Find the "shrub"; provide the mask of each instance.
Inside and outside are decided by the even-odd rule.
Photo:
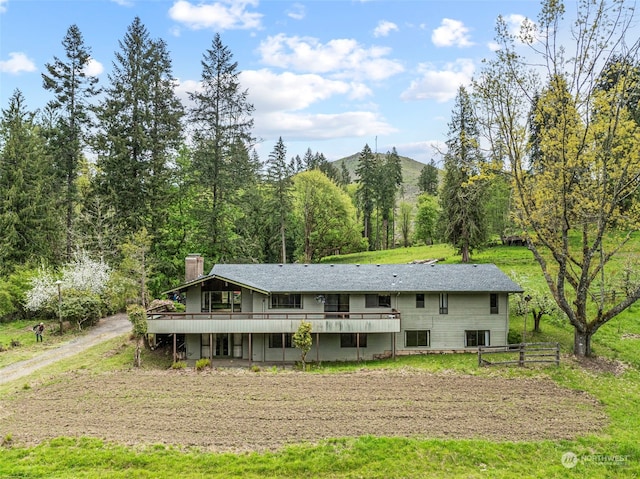
[[[186,363],[183,361],[179,361],[172,363],[171,368],[175,370],[185,369],[186,367]]]
[[[0,320],[6,319],[11,320],[15,319],[26,318],[28,315],[24,307],[27,292],[31,287],[31,281],[37,274],[37,270],[24,267],[17,270],[4,279],[0,279]]]
[[[79,330],[85,325],[90,326],[96,324],[102,316],[102,302],[99,296],[94,293],[72,289],[64,292],[61,303],[61,314],[63,319],[71,322],[75,322]]]
[[[508,344],[518,344],[522,342],[522,336],[520,332],[510,329],[508,333]]]
[[[210,359],[206,358],[202,358],[198,360],[197,359],[195,366],[197,371],[200,371],[211,365]]]

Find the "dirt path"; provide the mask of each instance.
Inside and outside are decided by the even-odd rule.
[[[89,330],[82,336],[61,344],[55,348],[43,352],[32,358],[12,364],[4,368],[0,368],[0,384],[6,383],[20,378],[30,374],[41,368],[49,365],[58,361],[72,356],[100,343],[116,337],[125,334],[131,330],[131,325],[125,313],[101,319],[98,325]]]

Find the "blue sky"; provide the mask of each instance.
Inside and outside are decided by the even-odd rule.
[[[330,161],[359,152],[367,144],[383,153],[395,146],[399,154],[424,162],[439,158],[433,147],[444,143],[456,91],[460,85],[468,85],[483,59],[492,57],[495,20],[501,14],[515,27],[526,17],[536,19],[540,4],[537,0],[503,1],[360,0],[306,1],[268,0],[65,0],[0,0],[0,107],[4,109],[16,87],[22,91],[31,110],[44,106],[52,95],[42,89],[41,73],[54,56],[65,57],[61,42],[69,26],[77,24],[94,59],[91,70],[104,86],[119,43],[135,16],[139,16],[153,38],[164,38],[171,54],[178,95],[186,102],[188,92],[198,88],[203,53],[210,47],[215,33],[219,33],[238,63],[242,86],[247,89],[254,107],[255,135],[263,141],[256,147],[263,162],[279,137],[283,138],[289,156],[303,155],[307,148],[323,153]]]

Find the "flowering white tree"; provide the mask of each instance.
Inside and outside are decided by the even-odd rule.
[[[93,260],[87,253],[83,252],[77,255],[73,261],[65,265],[61,270],[60,275],[56,275],[53,271],[42,268],[38,275],[32,280],[32,288],[26,293],[25,309],[33,311],[37,311],[51,308],[55,303],[58,293],[56,281],[60,280],[61,291],[73,290],[91,293],[98,295],[102,294],[108,283],[111,271],[110,267],[102,261]]]

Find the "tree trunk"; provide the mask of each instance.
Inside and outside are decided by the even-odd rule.
[[[591,339],[592,333],[588,332],[581,332],[577,329],[575,329],[574,334],[574,354],[579,357],[588,357],[592,355],[591,348]]]
[[[469,248],[467,244],[463,244],[462,248],[461,249],[461,259],[462,263],[469,263],[470,259]]]
[[[534,323],[534,327],[533,331],[536,332],[541,332],[540,327],[540,325],[541,319],[544,313],[542,311],[540,312],[535,312],[534,310],[533,315]]]

